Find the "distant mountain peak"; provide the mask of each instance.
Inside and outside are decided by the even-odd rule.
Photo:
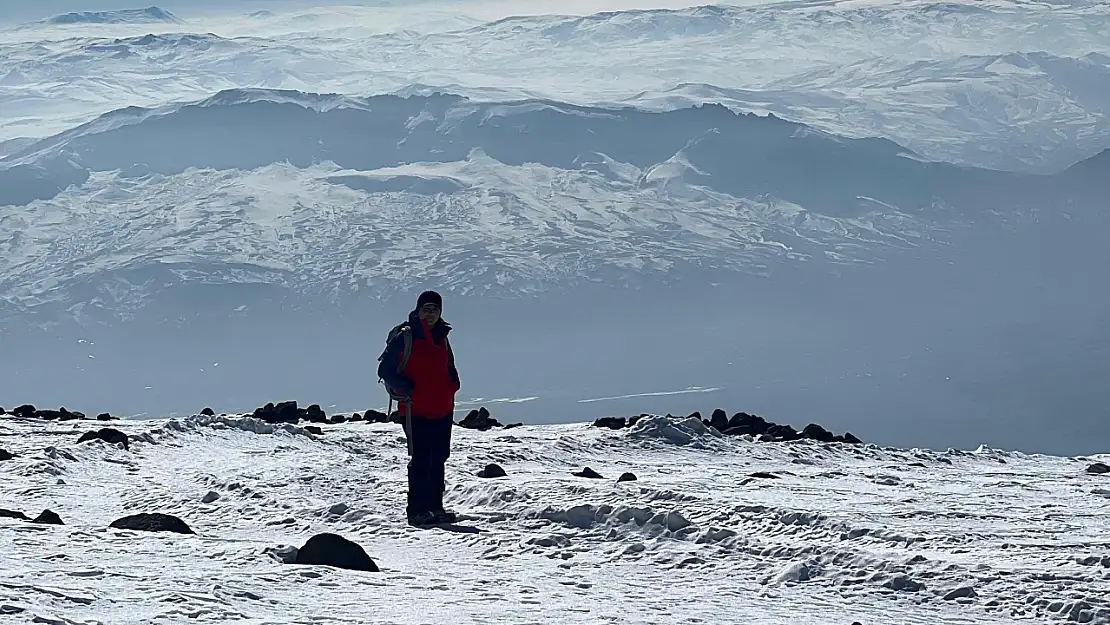
[[[128,9],[109,11],[90,11],[74,12],[57,15],[46,20],[45,23],[55,25],[84,24],[131,24],[154,23],[181,23],[185,22],[169,11],[156,6],[151,6],[144,9]]]

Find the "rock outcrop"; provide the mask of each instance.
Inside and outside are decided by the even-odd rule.
[[[730,419],[724,410],[716,408],[709,419],[703,419],[700,412],[691,413],[686,419],[695,419],[703,424],[728,436],[750,435],[763,442],[778,442],[800,440],[812,440],[830,443],[837,442],[853,444],[859,444],[863,442],[849,432],[842,435],[834,435],[819,424],[809,424],[800,433],[789,425],[770,422],[758,416],[742,412],[734,414]],[[632,428],[639,420],[651,416],[645,414],[629,418],[621,417],[601,417],[592,424],[596,427],[617,430]],[[666,417],[673,419],[672,414]]]

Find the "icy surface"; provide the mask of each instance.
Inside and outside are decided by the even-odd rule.
[[[0,464],[0,501],[33,517],[46,507],[60,514],[66,526],[44,526],[0,518],[0,605],[12,623],[280,622],[471,623],[573,622],[578,623],[736,622],[881,623],[954,624],[1036,622],[1110,623],[1109,484],[1083,469],[1097,458],[1033,456],[990,449],[940,452],[804,443],[764,444],[700,434],[679,422],[656,418],[631,432],[614,432],[578,424],[477,432],[456,428],[447,499],[480,534],[412,529],[403,523],[405,445],[398,427],[357,423],[326,427],[319,437],[294,426],[267,426],[248,418],[216,416],[119,424],[131,437],[131,452],[100,442],[74,443],[93,423],[0,422],[0,443],[18,457]],[[334,531],[361,544],[382,569],[380,575],[282,564],[309,536]],[[147,534],[107,529],[115,518],[141,512],[163,512],[185,519],[198,535]],[[485,481],[473,474],[492,461],[504,466],[509,476]],[[700,444],[675,445],[663,426],[687,430]],[[585,480],[570,475],[588,464],[607,479]],[[631,470],[640,480],[618,485],[616,476]],[[773,473],[780,479],[749,478],[755,472]]]

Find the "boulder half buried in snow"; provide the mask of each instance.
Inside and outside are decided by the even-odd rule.
[[[377,565],[366,553],[361,546],[336,534],[324,533],[312,537],[297,552],[294,563],[301,565],[320,565],[346,569],[373,572],[379,572]]]
[[[196,534],[183,520],[171,515],[156,513],[141,513],[120,518],[110,524],[110,528],[152,532],[171,532],[183,534]]]
[[[93,440],[101,440],[113,444],[121,444],[125,449],[129,449],[129,441],[127,435],[117,429],[111,428],[103,428],[99,430],[87,432],[79,438],[78,443],[81,443]]]

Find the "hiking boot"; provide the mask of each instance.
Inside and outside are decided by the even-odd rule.
[[[434,512],[435,522],[442,524],[453,524],[458,522],[458,515],[453,512],[441,509]]]
[[[423,512],[409,513],[408,516],[408,523],[413,526],[422,526],[433,525],[442,522],[437,519],[437,515],[435,513],[428,511]]]

